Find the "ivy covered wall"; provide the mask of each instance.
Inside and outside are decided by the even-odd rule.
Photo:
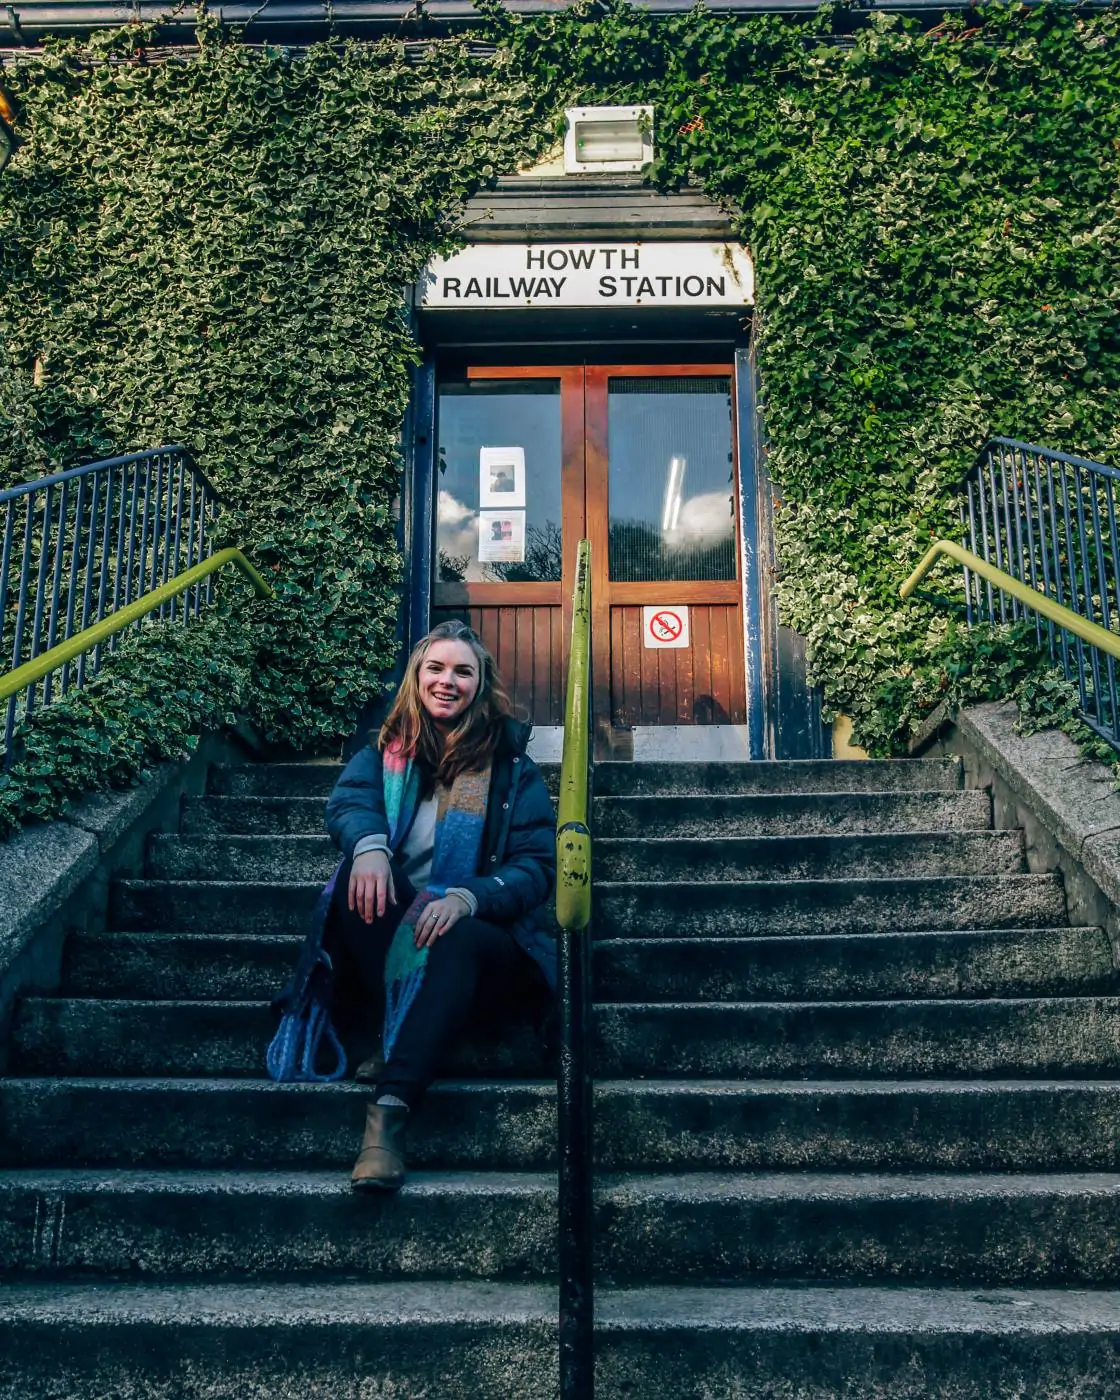
[[[642,101],[656,104],[658,161],[650,177],[670,187],[693,178],[734,209],[757,266],[761,368],[782,563],[779,602],[783,620],[805,634],[830,707],[853,715],[857,738],[883,753],[902,743],[907,725],[941,696],[1013,688],[1032,667],[1022,652],[959,642],[945,612],[897,602],[897,587],[930,538],[953,528],[956,486],[982,441],[997,432],[1116,461],[1120,452],[1120,15],[994,7],[972,31],[950,18],[931,33],[879,14],[839,44],[831,8],[806,21],[693,13],[663,20],[615,3],[520,21],[487,4],[493,56],[450,41],[407,51],[399,43],[320,45],[302,59],[238,46],[203,19],[199,51],[145,62],[142,31],[107,35],[81,52],[63,45],[2,71],[28,143],[0,180],[0,482],[28,478],[52,466],[169,441],[185,441],[230,501],[222,526],[229,541],[245,544],[278,588],[276,605],[249,605],[229,586],[227,606],[252,625],[236,633],[227,675],[256,653],[252,679],[236,693],[266,737],[302,748],[326,744],[345,731],[391,657],[400,568],[391,515],[399,477],[398,435],[415,353],[402,312],[402,290],[454,230],[449,215],[463,196],[537,152],[570,101]],[[110,674],[103,683],[109,712],[128,688]],[[144,668],[143,647],[118,665]],[[174,750],[184,720],[159,741]],[[41,782],[37,811],[54,800]]]
[[[987,437],[1003,434],[1120,463],[1120,18],[1057,5],[1044,9],[990,7],[976,29],[950,17],[929,34],[896,16],[873,15],[850,44],[831,40],[837,13],[829,6],[804,25],[772,16],[741,23],[696,12],[666,21],[618,9],[521,23],[493,15],[515,55],[515,71],[538,88],[657,104],[660,161],[653,177],[671,185],[692,177],[740,212],[739,226],[756,262],[762,384],[772,475],[783,499],[775,519],[781,555],[781,619],[804,634],[830,710],[852,714],[857,739],[877,752],[900,751],[909,725],[947,693],[958,699],[1028,687],[1041,712],[1068,720],[1068,695],[1037,677],[1033,650],[958,637],[946,612],[898,601],[898,588],[933,538],[956,529],[956,487]],[[959,575],[943,569],[945,591],[960,594]]]
[[[465,194],[532,153],[549,125],[528,85],[512,77],[508,58],[480,59],[455,42],[408,54],[400,44],[317,48],[300,62],[227,43],[204,23],[201,52],[146,63],[135,31],[106,35],[88,55],[63,45],[40,60],[9,66],[1,80],[18,105],[26,144],[0,181],[0,475],[4,484],[99,456],[171,442],[185,443],[225,497],[221,542],[243,545],[277,591],[276,603],[255,605],[231,575],[218,585],[226,609],[252,625],[214,629],[215,668],[195,655],[187,683],[200,702],[157,728],[139,756],[130,740],[136,677],[147,677],[157,636],[111,660],[95,697],[99,721],[89,727],[90,697],[68,700],[43,719],[51,738],[0,782],[0,830],[22,810],[47,815],[63,792],[183,749],[183,740],[213,716],[200,700],[210,686],[247,713],[266,740],[303,749],[325,747],[347,732],[392,659],[401,568],[392,513],[400,482],[399,435],[416,355],[404,311],[404,292],[448,233],[448,213]],[[50,751],[71,710],[87,731],[57,785],[50,778]],[[252,660],[251,682],[231,683]],[[119,738],[107,756],[105,728]]]

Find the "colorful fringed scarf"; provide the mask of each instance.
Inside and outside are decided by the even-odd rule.
[[[388,1060],[400,1029],[421,987],[430,949],[416,947],[414,938],[417,921],[426,905],[477,874],[491,777],[489,765],[485,770],[460,773],[449,787],[436,786],[437,815],[431,876],[426,887],[416,895],[400,922],[387,955],[384,972],[386,1003],[382,1050]],[[396,740],[383,752],[383,789],[392,849],[397,849],[411,825],[419,799],[420,775],[415,764],[401,754]]]

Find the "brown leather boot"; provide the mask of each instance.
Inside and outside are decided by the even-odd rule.
[[[355,1072],[355,1078],[358,1082],[371,1083],[377,1083],[382,1076],[385,1065],[384,1057],[382,1051],[378,1049],[358,1066]]]
[[[365,1129],[361,1147],[351,1178],[353,1189],[398,1190],[405,1180],[405,1132],[409,1110],[403,1106],[383,1105],[370,1101],[367,1105]]]

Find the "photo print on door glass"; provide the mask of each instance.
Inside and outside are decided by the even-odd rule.
[[[478,560],[482,563],[519,563],[524,561],[526,542],[525,511],[481,510],[479,514]]]
[[[479,501],[480,507],[507,510],[526,507],[525,452],[523,446],[481,447],[480,452],[480,472]]]

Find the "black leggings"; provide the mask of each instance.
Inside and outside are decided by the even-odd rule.
[[[494,1026],[514,1018],[519,1010],[526,1016],[538,1016],[547,1008],[548,994],[544,975],[530,956],[521,949],[507,929],[476,917],[463,917],[430,948],[422,985],[400,1028],[392,1054],[377,1085],[377,1094],[393,1094],[413,1109],[442,1067],[448,1052],[468,1021],[475,1018]],[[349,861],[339,873],[326,928],[324,944],[334,963],[336,996],[367,1013],[384,1006],[383,966],[393,935],[413,896],[406,882],[393,867],[398,901],[370,925],[348,907]]]

